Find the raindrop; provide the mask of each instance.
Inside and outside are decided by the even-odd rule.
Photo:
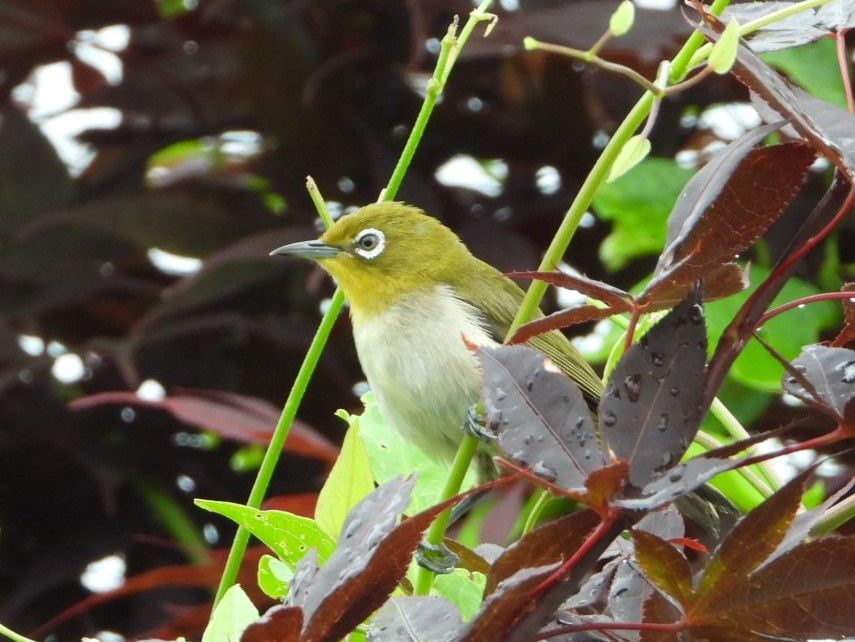
[[[660,432],[665,432],[668,427],[670,418],[667,413],[661,413],[658,420],[657,425],[657,430]]]
[[[798,372],[802,373],[806,372],[806,366],[802,364],[795,364],[795,368]]]
[[[585,448],[583,452],[583,456],[585,460],[590,460],[592,452],[591,452],[590,448]]]
[[[637,402],[640,397],[642,382],[642,375],[638,373],[624,377],[624,387],[627,393],[629,401],[633,402]]]
[[[614,412],[610,410],[607,410],[602,413],[602,421],[605,426],[609,427],[614,426],[617,422],[617,418]]]
[[[580,416],[577,420],[575,424],[575,428],[580,429],[581,429],[584,423],[584,419],[586,419],[582,416]]]
[[[620,399],[621,397],[620,391],[618,387],[614,385],[609,385],[609,386],[604,395],[606,397],[611,397],[616,399]]]
[[[529,434],[529,436],[526,436],[523,440],[523,444],[527,446],[531,444],[532,442],[532,438]]]
[[[836,369],[842,371],[843,375],[841,380],[844,383],[850,384],[855,383],[855,360],[849,360],[851,361],[844,362],[838,365]]]
[[[552,469],[548,467],[541,461],[536,463],[531,469],[531,472],[540,477],[550,482],[554,481],[557,477],[556,472]]]
[[[680,392],[680,388],[677,386],[671,386],[669,389],[669,392],[673,398],[679,396]]]
[[[682,473],[678,472],[674,472],[669,476],[669,480],[672,482],[679,482],[682,478]]]
[[[651,359],[653,366],[657,367],[661,367],[664,362],[663,357],[659,354],[655,352],[651,352]]]
[[[692,323],[697,324],[702,323],[704,316],[702,307],[698,304],[694,304],[691,311],[690,315],[690,319]]]
[[[787,383],[791,385],[795,385],[797,383],[797,379],[795,377],[791,376],[786,379]]]

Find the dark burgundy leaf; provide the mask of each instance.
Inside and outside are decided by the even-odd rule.
[[[593,305],[581,305],[576,307],[556,312],[523,325],[512,338],[512,344],[522,343],[535,336],[552,330],[559,329],[582,323],[602,320],[617,313],[630,311],[632,307],[622,307],[616,310],[612,308],[600,308]]]
[[[463,497],[456,497],[436,505],[396,525],[397,519],[408,504],[414,483],[413,477],[388,481],[363,499],[349,514],[343,527],[336,551],[323,566],[307,582],[300,582],[300,594],[288,603],[302,607],[307,621],[303,631],[302,642],[320,642],[342,638],[383,604],[405,574],[413,553],[421,540],[424,532],[437,515]],[[297,581],[296,572],[291,591]]]
[[[680,459],[697,431],[700,421],[700,396],[704,377],[706,350],[706,333],[702,306],[696,293],[684,301],[661,320],[628,351],[615,368],[599,406],[600,425],[610,447],[617,457],[630,462],[629,482],[639,488],[643,487],[657,471],[670,467]]]
[[[666,505],[698,488],[720,473],[737,468],[744,465],[744,460],[726,459],[754,445],[772,437],[783,435],[794,428],[796,424],[788,424],[777,429],[758,434],[746,439],[707,452],[675,466],[647,484],[641,491],[640,497],[629,497],[613,501],[614,505],[634,510],[650,511]]]
[[[609,591],[606,612],[613,620],[620,622],[640,622],[642,617],[642,607],[648,595],[654,591],[632,562],[628,559],[620,559],[616,565],[616,570]],[[633,642],[639,639],[639,631],[626,631],[621,635],[629,642]]]
[[[799,508],[806,481],[814,470],[808,469],[797,476],[738,522],[726,539],[722,542],[709,561],[697,587],[697,597],[690,609],[692,614],[715,611],[730,603],[733,598],[733,588],[743,582],[751,573],[774,553],[784,539]]]
[[[660,593],[656,591],[652,591],[643,604],[643,622],[667,624],[677,621],[680,615],[675,606]],[[644,630],[640,638],[641,642],[692,642],[691,638],[681,636],[681,632],[650,630]]]
[[[839,108],[814,97],[805,91],[792,85],[770,67],[749,48],[740,44],[735,65],[732,72],[737,79],[749,88],[766,108],[759,104],[761,116],[770,122],[783,118],[789,121],[792,127],[818,152],[824,155],[852,180],[855,174],[855,116]],[[701,27],[707,36],[716,41],[723,25],[706,13],[706,18],[713,24],[712,28],[705,23]]]
[[[744,290],[749,284],[749,270],[731,262],[708,266],[702,270],[693,261],[692,257],[687,257],[670,268],[653,277],[637,300],[638,305],[648,312],[670,308],[680,302],[690,293],[696,280],[701,280],[704,300],[709,301],[726,297]]]
[[[742,463],[732,460],[701,456],[696,457],[672,467],[662,475],[652,480],[641,489],[640,497],[629,497],[612,501],[614,505],[625,509],[649,511],[664,506],[691,492],[722,472],[738,467]]]
[[[797,378],[791,375],[785,376],[783,386],[785,391],[799,398],[809,405],[835,417],[839,421],[855,421],[855,409],[852,405],[852,401],[855,397],[855,350],[839,347],[831,347],[815,344],[804,347],[800,355],[792,362],[795,369],[800,372],[813,387],[820,398],[816,398],[798,382]]]
[[[499,584],[520,569],[524,568],[548,566],[563,561],[579,547],[586,537],[596,526],[600,519],[590,509],[580,512],[566,515],[539,527],[512,544],[494,563],[487,577],[485,596],[491,595],[497,588]]]
[[[623,530],[632,525],[640,516],[621,514],[603,531],[599,535],[584,552],[576,557],[572,566],[561,579],[553,578],[539,589],[536,602],[523,601],[520,606],[528,606],[507,628],[503,637],[497,638],[497,642],[529,642],[535,634],[551,621],[558,608],[572,595],[578,592],[583,580],[601,557]]]
[[[657,588],[665,593],[681,605],[688,605],[693,594],[691,569],[687,560],[672,544],[650,533],[636,529],[632,531],[636,552],[636,561],[647,579],[651,581]]]
[[[737,622],[740,629],[756,631],[771,636],[841,639],[855,632],[855,611],[852,607],[852,600],[855,593],[855,537],[837,537],[833,536],[804,543],[752,575],[750,580],[733,592],[724,612],[718,614],[728,627]]]
[[[582,487],[589,473],[604,466],[610,460],[601,447],[598,433],[580,389],[540,352],[525,346],[479,348],[478,355],[484,378],[484,400],[488,427],[497,433],[501,447],[513,460],[531,468],[533,472],[567,489],[578,489]]]
[[[568,274],[563,272],[512,272],[507,275],[514,278],[525,278],[543,281],[554,286],[578,291],[590,297],[603,302],[616,309],[630,309],[632,295],[607,283],[579,275]]]
[[[747,36],[752,49],[758,53],[793,47],[813,42],[827,35],[831,26],[823,18],[819,17],[816,9],[808,9],[782,19],[776,20]],[[796,2],[767,1],[765,2],[751,2],[729,6],[722,14],[721,18],[726,24],[733,18],[737,19],[740,25],[765,16],[772,12],[791,7]]]
[[[156,408],[168,412],[178,420],[205,430],[209,430],[225,438],[247,443],[267,444],[280,415],[280,410],[265,400],[223,391],[185,389],[159,400],[146,400],[132,392],[121,391],[101,393],[76,399],[68,405],[73,410],[82,410],[105,404],[122,404]],[[334,463],[339,449],[322,435],[304,423],[295,419],[286,442],[286,451]]]
[[[512,575],[501,582],[490,595],[486,597],[479,610],[465,629],[463,635],[459,638],[459,642],[503,642],[510,628],[519,618],[533,598],[533,591],[560,566],[560,561],[556,563],[539,567],[525,567],[518,570]]]
[[[455,605],[443,598],[430,596],[406,596],[391,598],[377,613],[371,620],[367,632],[368,638],[373,642],[421,642],[427,640],[434,642],[455,642],[460,634],[463,624],[459,611]]]
[[[303,613],[300,608],[278,605],[271,608],[257,621],[249,625],[244,631],[240,638],[240,642],[299,642],[303,623]]]
[[[796,196],[815,157],[815,152],[804,143],[789,143],[756,148],[769,135],[780,128],[781,122],[753,129],[727,146],[693,176],[678,199],[669,218],[667,242],[656,269],[657,277],[676,270],[689,273],[681,282],[691,282],[700,278],[711,268],[728,261],[750,247],[763,234]]]
[[[685,534],[685,523],[683,517],[678,509],[671,504],[660,510],[652,511],[646,514],[635,526],[635,531],[644,531],[667,541],[683,538]]]

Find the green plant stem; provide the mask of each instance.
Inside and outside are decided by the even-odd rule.
[[[386,187],[378,200],[394,200],[403,179],[409,167],[437,101],[443,90],[459,54],[477,24],[494,18],[485,12],[493,0],[483,0],[476,9],[471,12],[470,17],[462,29],[458,37],[457,33],[457,19],[451,24],[442,40],[439,54],[433,74],[428,83],[425,97],[407,141]]]
[[[820,7],[832,0],[804,0],[803,2],[790,5],[749,22],[740,26],[739,32],[740,38],[744,37],[764,27],[812,8]],[[703,61],[709,54],[712,47],[712,43],[707,43],[695,51],[689,60],[688,66],[691,68]]]
[[[652,92],[646,91],[628,114],[613,135],[589,173],[563,219],[538,268],[539,271],[551,270],[560,262],[582,218],[588,209],[597,191],[605,181],[612,166],[617,158],[622,147],[642,124],[649,113],[655,97]],[[542,281],[533,281],[528,290],[507,335],[509,339],[520,326],[532,319],[547,289],[547,284]],[[695,30],[671,62],[671,79],[676,82],[682,81],[688,69],[688,62],[703,42],[705,37],[699,32]],[[728,4],[730,0],[715,0],[709,10],[718,16]]]
[[[0,625],[0,634],[6,637],[14,642],[35,642],[35,641],[22,635],[17,633],[1,624]]]
[[[830,534],[845,523],[855,518],[855,496],[849,496],[838,503],[828,510],[817,522],[811,530],[811,535],[817,536]]]
[[[328,210],[321,194],[314,179],[310,176],[307,176],[306,181],[306,188],[315,207],[326,229],[332,226],[334,222]]]
[[[256,509],[261,505],[292,424],[330,333],[345,303],[343,291],[337,289],[312,341],[284,405],[283,410],[265,454],[254,482],[246,505]],[[459,37],[454,39],[455,22],[444,38],[434,77],[438,81],[429,88],[416,122],[411,132],[387,186],[381,193],[379,200],[390,200],[394,198],[413,157],[438,97],[448,78],[457,55],[454,51],[455,47],[458,51],[478,23],[494,18],[484,12],[493,0],[484,0],[471,14]],[[226,592],[235,582],[250,537],[249,530],[239,526],[232,544],[214,601],[215,606]],[[307,177],[307,189],[326,227],[332,226],[332,220],[313,179]],[[457,494],[462,478],[458,483],[458,487],[449,497]]]
[[[477,449],[479,443],[477,438],[469,434],[465,434],[455,456],[450,473],[442,492],[441,501],[458,494],[472,459]],[[426,540],[429,544],[436,545],[441,544],[451,516],[451,509],[447,509],[437,517],[431,525],[426,536]],[[423,596],[429,594],[435,576],[433,572],[419,566],[414,584],[414,594]]]
[[[328,309],[324,315],[299,370],[269,444],[266,450],[246,504],[252,508],[259,508],[264,498],[298,409],[332,329],[345,301],[343,292],[337,288],[332,298]],[[250,535],[247,529],[242,526],[237,530],[214,601],[215,606],[228,589],[235,583],[240,566]]]

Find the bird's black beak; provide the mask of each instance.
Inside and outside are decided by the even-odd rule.
[[[331,258],[339,254],[342,250],[337,247],[329,245],[319,240],[311,240],[288,244],[280,247],[270,252],[270,255],[288,255],[316,261],[322,259]]]

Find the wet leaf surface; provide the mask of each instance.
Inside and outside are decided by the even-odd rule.
[[[532,472],[567,489],[580,489],[589,473],[605,465],[608,459],[600,444],[599,436],[583,396],[578,387],[539,351],[522,346],[479,349],[478,356],[483,369],[486,419],[488,429],[496,433],[502,450],[514,461],[531,468]]]
[[[706,354],[706,333],[702,307],[696,295],[683,302],[662,319],[625,354],[613,372],[599,407],[600,424],[609,445],[617,457],[629,462],[629,482],[640,489],[660,470],[671,467],[678,461],[695,435],[700,423],[700,400]]]

